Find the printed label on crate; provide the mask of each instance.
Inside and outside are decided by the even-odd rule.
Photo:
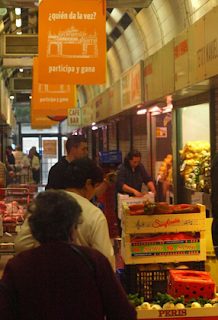
[[[131,255],[134,256],[143,256],[170,255],[195,255],[200,254],[200,243],[199,239],[197,240],[181,240],[176,242],[174,241],[159,242],[153,243],[131,243]]]
[[[122,224],[125,232],[130,233],[137,232],[135,233],[148,232],[166,232],[178,230],[188,231],[197,230],[205,230],[205,215],[200,213],[195,213],[193,214],[170,214],[159,216],[161,215],[147,216],[133,216],[126,214],[122,219]]]
[[[198,219],[194,220],[193,217],[178,217],[164,218],[160,217],[152,219],[149,223],[149,220],[147,223],[141,219],[139,218],[136,223],[136,228],[139,229],[146,227],[152,227],[156,229],[159,229],[163,227],[166,228],[172,225],[174,226],[178,226],[185,225],[185,226],[190,225],[199,225],[199,216],[198,214]]]
[[[180,320],[209,320],[218,319],[218,308],[191,308],[187,309],[161,310],[156,311],[150,310],[141,310],[137,312],[137,319],[144,320],[152,320],[156,319],[173,320],[177,319]]]

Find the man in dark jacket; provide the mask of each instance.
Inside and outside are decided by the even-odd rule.
[[[65,185],[65,182],[64,173],[70,162],[77,159],[85,157],[87,157],[88,153],[87,141],[86,140],[84,136],[80,135],[70,135],[66,143],[66,146],[67,156],[62,157],[56,164],[52,166],[49,172],[47,185],[46,185],[45,189],[64,189]]]

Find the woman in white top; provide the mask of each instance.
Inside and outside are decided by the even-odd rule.
[[[95,195],[95,188],[103,181],[103,173],[100,167],[97,166],[94,161],[87,158],[72,161],[69,165],[65,172],[65,176],[66,186],[65,190],[70,193],[72,197],[74,197],[82,208],[82,220],[77,229],[77,234],[75,240],[76,244],[87,246],[98,250],[106,256],[115,270],[115,263],[114,252],[109,235],[109,233],[107,221],[102,211],[90,202],[90,199]],[[37,245],[37,242],[32,237],[27,220],[26,219],[15,241],[15,247],[16,251],[21,251],[25,249],[31,248]]]

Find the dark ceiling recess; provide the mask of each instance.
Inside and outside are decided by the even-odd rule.
[[[130,16],[129,17],[128,13],[125,13],[122,17],[120,21],[119,20],[119,24],[123,29],[124,30],[131,24],[132,20]]]
[[[16,93],[16,103],[23,103],[29,101],[29,97],[31,95],[28,93]]]
[[[144,8],[134,8],[137,13],[138,13]]]
[[[121,36],[121,32],[120,31],[116,26],[110,34],[110,37],[115,41]]]

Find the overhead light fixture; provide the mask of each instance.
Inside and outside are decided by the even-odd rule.
[[[147,113],[147,109],[139,109],[141,110],[137,110],[137,115],[143,115]]]
[[[22,26],[22,20],[20,19],[16,19],[16,23],[15,21],[16,24],[17,29],[18,28]]]
[[[19,71],[20,72],[22,73],[23,72],[23,68],[20,68]]]
[[[93,125],[92,128],[93,132],[94,131],[98,129],[98,126]]]
[[[21,15],[21,8],[15,8],[15,14],[17,15]]]
[[[95,126],[96,122],[92,122],[92,126]]]
[[[10,95],[10,99],[13,100],[15,99],[14,95]]]

